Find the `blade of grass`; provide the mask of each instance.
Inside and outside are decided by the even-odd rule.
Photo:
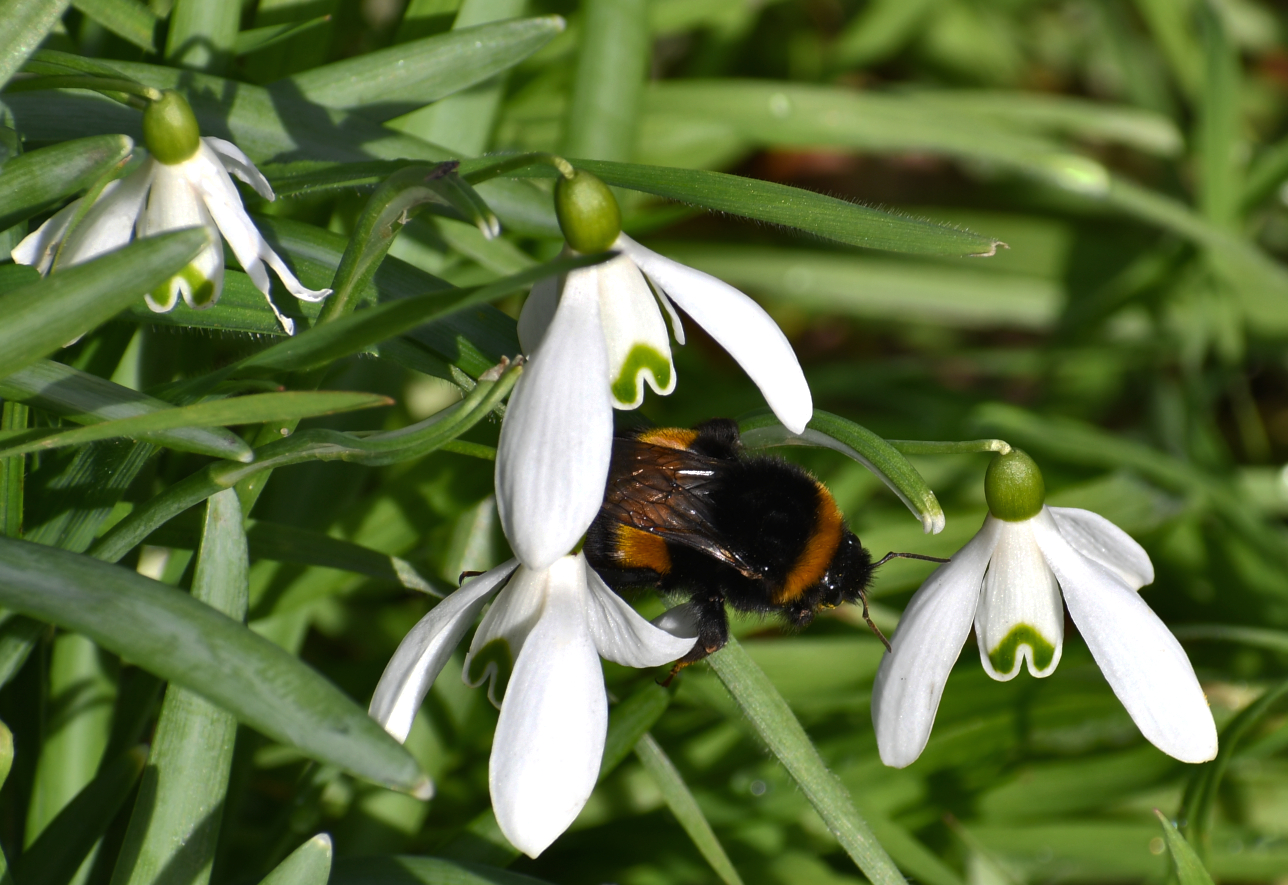
[[[647,4],[642,0],[587,0],[582,6],[582,25],[578,60],[562,149],[567,155],[602,160],[628,162],[634,154],[636,129],[651,52],[651,42],[648,26]]]
[[[395,789],[424,793],[429,784],[412,758],[350,699],[316,672],[265,639],[187,595],[136,574],[91,558],[27,542],[0,539],[0,605],[78,632],[157,675],[196,692],[235,714],[242,722],[309,755]]]
[[[645,734],[634,747],[635,754],[660,791],[664,801],[700,853],[725,885],[743,885],[741,879],[679,771],[651,734]]]
[[[132,417],[107,421],[71,430],[31,430],[0,434],[0,457],[47,450],[117,437],[146,438],[154,432],[185,428],[251,424],[265,421],[296,419],[390,405],[394,401],[382,395],[352,392],[288,391],[280,393],[251,394],[153,411]]]
[[[736,639],[731,637],[727,645],[706,659],[758,734],[800,788],[845,851],[874,885],[904,885],[906,881],[858,812],[841,782],[827,767],[792,711]]]
[[[165,57],[170,64],[211,74],[223,74],[231,62],[240,22],[240,4],[223,0],[176,0],[170,15]]]
[[[21,537],[22,532],[24,487],[26,470],[26,460],[23,456],[0,460],[0,533],[8,537]],[[0,397],[6,398],[0,410],[0,432],[18,432],[26,429],[29,417],[29,408],[21,402],[14,402],[0,386]]]
[[[111,318],[140,297],[184,268],[207,243],[207,233],[198,227],[141,240],[92,261],[62,270],[39,282],[0,295],[0,314],[6,318],[0,329],[0,377],[4,377],[53,352]]]
[[[313,837],[302,844],[260,881],[260,885],[327,885],[330,878],[333,850],[331,838],[323,832]]]
[[[5,26],[0,31],[0,87],[4,86],[36,50],[46,37],[55,27],[70,4],[70,0],[13,0],[5,4]]]
[[[1194,850],[1173,824],[1161,811],[1155,808],[1154,812],[1163,828],[1164,837],[1180,885],[1213,885],[1213,880]]]
[[[159,18],[152,10],[137,0],[73,0],[74,7],[100,25],[148,53],[156,54],[155,33]]]
[[[14,869],[14,879],[24,885],[67,885],[129,795],[143,768],[147,756],[145,747],[136,747],[104,766],[100,774],[83,789],[49,824],[23,854]]]
[[[64,142],[24,153],[6,163],[0,171],[0,229],[4,229],[54,206],[61,200],[90,186],[105,172],[129,155],[133,147],[133,141],[125,135],[98,135]]]
[[[49,360],[39,360],[0,381],[0,394],[7,402],[24,403],[83,425],[93,425],[173,409],[173,404],[146,395],[67,365]],[[154,431],[140,437],[159,446],[232,460],[245,461],[253,457],[250,446],[230,431],[220,428],[194,428],[169,431]],[[24,427],[7,427],[3,430],[18,430]]]
[[[229,712],[181,686],[171,685],[166,692],[139,792],[112,878],[113,885],[150,885],[161,882],[182,882],[186,885],[206,885],[209,881],[223,814],[238,722]],[[249,558],[241,510],[235,490],[227,490],[209,498],[192,590],[192,598],[237,621],[245,620],[248,603]]]

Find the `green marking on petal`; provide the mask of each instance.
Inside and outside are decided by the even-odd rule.
[[[471,685],[477,686],[489,680],[488,695],[491,702],[499,708],[500,704],[513,669],[514,657],[508,643],[504,638],[498,637],[489,641],[470,658],[465,675],[466,681]]]
[[[1053,660],[1055,652],[1055,647],[1033,627],[1026,624],[1017,624],[1007,635],[988,655],[990,661],[996,671],[1003,674],[1012,672],[1020,646],[1027,645],[1031,648],[1034,667],[1039,671],[1047,669]]]
[[[178,299],[178,291],[171,286],[172,278],[163,282],[148,293],[150,301],[150,308],[156,312],[168,312],[176,306]]]
[[[658,387],[665,389],[671,383],[671,366],[668,358],[655,348],[646,344],[636,343],[623,362],[621,371],[611,386],[611,391],[615,399],[621,404],[631,404],[635,402],[639,388],[639,374],[646,370],[651,371]]]

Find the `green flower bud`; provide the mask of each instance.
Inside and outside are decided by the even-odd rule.
[[[174,165],[190,159],[196,154],[200,146],[200,130],[190,106],[184,97],[177,92],[166,90],[160,99],[149,104],[143,115],[144,142],[148,150],[155,159],[167,165]]]
[[[570,247],[581,254],[606,251],[617,238],[621,230],[621,217],[617,202],[610,189],[596,176],[583,170],[576,170],[572,178],[559,178],[555,186],[555,210],[562,231]]]
[[[1012,449],[1009,453],[996,455],[987,469],[985,480],[985,495],[989,509],[993,516],[1001,520],[1015,522],[1027,520],[1035,516],[1041,511],[1045,498],[1045,486],[1040,470],[1032,458],[1019,449]]]

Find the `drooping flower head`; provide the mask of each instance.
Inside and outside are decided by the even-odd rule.
[[[464,680],[474,687],[488,682],[488,696],[500,710],[489,767],[489,786],[498,825],[513,845],[535,858],[568,827],[588,800],[599,774],[607,727],[607,702],[600,657],[631,667],[655,667],[678,658],[692,647],[695,636],[678,637],[650,624],[613,592],[578,554],[562,557],[545,569],[531,570],[513,560],[471,580],[438,604],[406,636],[391,659],[373,695],[369,713],[397,740],[405,740],[427,691],[488,600],[496,598],[476,632],[466,659]]]
[[[597,178],[581,170],[556,184],[556,210],[571,251],[585,253],[614,250],[620,254],[604,263],[536,284],[520,315],[518,333],[529,363],[512,396],[502,427],[496,469],[499,513],[509,541],[521,563],[540,570],[573,548],[598,512],[611,456],[613,409],[634,409],[643,402],[645,383],[660,395],[670,394],[677,383],[670,342],[685,343],[677,304],[733,357],[752,378],[781,422],[795,434],[803,431],[813,412],[810,391],[789,342],[768,314],[750,298],[720,280],[659,255],[620,232],[620,213],[611,191]]]
[[[224,269],[223,237],[288,334],[294,333],[294,322],[280,313],[270,297],[270,281],[265,265],[271,267],[295,298],[318,302],[330,294],[331,289],[313,290],[304,287],[278,255],[268,245],[247,214],[230,173],[250,185],[265,200],[275,199],[271,186],[245,154],[227,140],[202,136],[188,102],[176,92],[166,91],[143,112],[143,132],[148,155],[133,173],[104,187],[96,201],[73,228],[82,200],[73,201],[11,250],[15,262],[34,266],[44,275],[59,266],[77,265],[126,245],[132,239],[195,226],[207,228],[211,242],[185,269],[143,297],[153,312],[172,311],[181,296],[191,308],[206,308],[217,302],[222,292]]]
[[[1187,763],[1211,760],[1218,750],[1215,724],[1188,657],[1173,635],[1137,593],[1155,578],[1148,554],[1122,530],[1095,513],[1075,508],[1047,507],[1041,473],[1029,455],[1016,450],[995,457],[986,475],[985,490],[990,511],[977,535],[927,580],[910,601],[893,636],[891,652],[881,664],[874,688],[872,713],[881,758],[888,766],[905,767],[917,759],[926,745],[949,673],[974,625],[984,671],[999,682],[1013,679],[1024,665],[1034,677],[1046,677],[1055,671],[1062,653],[1065,606],[1106,679],[1145,737],[1166,753]]]

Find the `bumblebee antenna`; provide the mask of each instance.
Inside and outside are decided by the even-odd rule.
[[[892,559],[901,558],[927,561],[939,563],[946,563],[950,561],[949,559],[934,557],[920,554],[901,552],[890,552],[878,561],[872,564],[872,568],[876,568],[884,564]]]

